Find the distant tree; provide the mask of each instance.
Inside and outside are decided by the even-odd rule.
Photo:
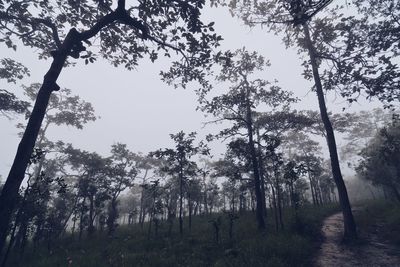
[[[305,171],[305,166],[292,160],[289,160],[283,167],[283,179],[289,188],[289,194],[291,205],[294,209],[295,213],[295,218],[296,228],[301,231],[302,227],[298,213],[298,212],[300,205],[300,194],[296,189],[296,185],[299,180],[301,176]]]
[[[137,171],[135,167],[135,163],[136,155],[128,149],[126,144],[117,143],[112,145],[111,154],[111,158],[110,156],[111,163],[107,171],[109,192],[110,198],[108,217],[107,220],[108,234],[110,235],[114,233],[116,226],[116,221],[118,217],[118,198],[123,191],[128,188],[132,187],[134,180],[137,175]]]
[[[0,197],[0,250],[2,250],[6,239],[8,227],[28,162],[33,150],[52,91],[57,91],[61,87],[56,83],[64,66],[73,64],[73,59],[83,58],[87,64],[94,62],[98,54],[116,66],[122,65],[128,69],[133,69],[141,58],[148,55],[151,60],[157,59],[159,53],[169,57],[172,50],[183,56],[182,60],[174,63],[168,72],[162,72],[165,80],[183,85],[192,80],[198,79],[203,84],[202,73],[209,68],[211,57],[211,49],[217,45],[222,38],[213,32],[213,23],[205,24],[201,21],[200,12],[204,5],[204,0],[195,0],[183,1],[179,0],[165,1],[153,0],[136,2],[132,5],[128,5],[125,0],[119,0],[113,5],[113,1],[64,1],[60,2],[36,0],[32,1],[14,1],[0,2],[0,40],[9,47],[16,49],[16,38],[25,45],[36,49],[40,58],[52,58],[51,66],[45,75],[25,131],[18,148],[14,161]],[[94,45],[89,40],[98,35]]]
[[[370,111],[361,111],[356,113],[350,114],[347,116],[349,124],[343,131],[345,135],[344,138],[347,142],[341,149],[341,156],[345,159],[349,161],[354,160],[360,152],[373,137],[378,133],[379,129],[390,122],[394,113],[383,109],[377,108]]]
[[[154,178],[154,172],[160,164],[158,160],[153,158],[149,156],[138,153],[135,158],[135,168],[138,173],[136,178],[140,180],[138,183],[138,188],[140,188],[140,195],[139,218],[139,222],[142,228],[143,228],[144,221],[146,212],[145,209],[145,198],[144,185],[148,183],[148,181]]]
[[[237,211],[243,211],[246,209],[245,204],[245,199],[246,191],[250,190],[252,193],[254,190],[253,179],[249,178],[251,170],[251,161],[248,155],[248,145],[245,140],[238,138],[239,139],[234,139],[227,144],[227,149],[223,158],[212,163],[213,169],[211,173],[211,177],[221,178],[225,180],[222,184],[221,193],[223,197],[224,210],[227,211],[226,207],[226,203],[229,203],[230,213],[234,214]]]
[[[153,223],[155,227],[155,233],[157,237],[158,225],[158,215],[162,214],[163,205],[160,199],[162,192],[159,179],[156,179],[147,184],[142,185],[144,191],[148,194],[151,201],[149,214],[148,233],[148,238],[150,238],[151,230]]]
[[[299,207],[300,201],[300,199],[295,187],[296,183],[300,178],[300,177],[305,170],[305,169],[304,165],[297,163],[294,161],[288,161],[283,167],[283,178],[286,184],[288,185],[289,189],[291,204],[294,209],[295,207],[296,214]]]
[[[208,207],[208,203],[207,198],[208,194],[207,179],[210,174],[211,170],[211,166],[212,164],[208,159],[204,158],[200,158],[200,164],[199,169],[198,171],[201,177],[201,191],[203,195],[203,205],[204,211],[203,209],[204,214],[208,214],[209,212]],[[202,206],[200,204],[199,208],[199,212],[200,214],[202,210]]]
[[[221,201],[220,192],[220,188],[217,183],[217,179],[211,177],[207,184],[207,204],[209,211],[210,214],[214,212],[213,211],[217,210],[218,207],[220,207]]]
[[[192,227],[192,216],[196,214],[198,206],[202,199],[201,188],[200,181],[196,176],[191,179],[188,180],[186,184],[186,194],[188,203],[189,231],[191,231]]]
[[[83,231],[86,227],[89,235],[93,235],[95,230],[94,223],[96,218],[101,214],[105,207],[106,201],[111,198],[110,193],[108,174],[108,167],[111,164],[110,159],[103,157],[96,153],[92,153],[73,148],[72,146],[68,146],[65,150],[65,152],[68,156],[72,170],[77,172],[76,176],[78,176],[77,187],[77,195],[79,200],[77,205],[79,216],[79,239],[82,239]]]
[[[360,155],[362,158],[356,170],[363,178],[372,181],[373,184],[382,185],[392,191],[396,199],[400,202],[400,122],[398,118],[394,118],[391,124],[387,125],[379,130],[379,131],[376,135],[361,152]]]
[[[319,202],[317,180],[319,176],[317,172],[321,170],[322,154],[322,149],[319,143],[313,140],[307,135],[301,132],[296,132],[292,131],[285,138],[286,142],[284,143],[285,145],[292,155],[292,159],[296,155],[296,160],[304,164],[305,168],[305,172],[307,176],[310,185],[310,189],[313,203],[315,205],[323,204]]]
[[[189,178],[195,176],[197,169],[197,163],[189,159],[196,155],[206,155],[210,152],[203,142],[201,142],[197,145],[194,144],[196,133],[192,132],[186,135],[182,130],[176,134],[170,134],[171,138],[175,143],[175,149],[168,148],[166,149],[161,149],[150,153],[150,155],[156,158],[163,159],[166,163],[161,167],[161,171],[173,177],[177,177],[179,184],[179,229],[181,236],[183,233],[183,208],[184,188]]]
[[[256,213],[259,230],[265,229],[265,222],[263,216],[263,205],[260,174],[259,169],[259,160],[257,154],[255,142],[256,134],[254,124],[256,107],[260,105],[266,105],[272,109],[277,109],[294,101],[289,92],[283,91],[280,87],[275,84],[262,79],[258,79],[250,80],[257,71],[261,71],[270,64],[261,56],[254,52],[248,52],[243,48],[232,53],[230,58],[220,60],[221,69],[215,78],[219,81],[230,83],[229,91],[221,95],[213,97],[211,100],[207,100],[207,95],[201,95],[199,102],[202,110],[213,115],[217,118],[215,122],[222,121],[228,121],[232,123],[232,127],[223,130],[216,136],[222,138],[227,138],[242,134],[246,135],[246,140],[248,147],[248,158],[252,165],[252,169],[254,180],[254,189],[257,207]]]

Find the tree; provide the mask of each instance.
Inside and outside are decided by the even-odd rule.
[[[286,132],[301,131],[308,128],[316,123],[303,112],[298,112],[295,110],[291,110],[286,106],[282,111],[264,112],[259,112],[256,114],[255,127],[257,135],[258,151],[258,155],[260,162],[260,172],[262,193],[266,192],[268,177],[268,172],[266,166],[268,162],[277,159],[274,155],[281,145],[283,141],[280,139],[285,139]],[[267,204],[265,193],[263,196],[264,206],[263,204],[265,215],[267,211]],[[291,158],[291,152],[289,149],[288,153],[288,157]],[[277,195],[280,195],[279,188],[277,188]],[[282,201],[278,198],[278,205]],[[279,179],[276,176],[275,179]]]
[[[241,210],[242,206],[241,203],[237,203],[236,199],[239,195],[243,195],[243,192],[239,192],[239,189],[245,189],[238,186],[243,182],[242,172],[249,172],[249,162],[246,154],[246,159],[244,164],[240,159],[240,155],[235,154],[235,150],[231,149],[232,142],[228,145],[228,149],[226,153],[224,158],[217,161],[213,163],[214,172],[212,173],[212,177],[218,177],[227,178],[228,180],[222,183],[222,188],[221,194],[228,198],[230,206],[231,213],[235,213],[235,209]],[[224,206],[226,201],[224,199]],[[245,147],[247,146],[245,143]]]
[[[109,158],[105,158],[96,153],[92,153],[78,149],[75,149],[70,145],[66,147],[65,152],[68,156],[71,167],[71,169],[77,172],[78,180],[76,184],[78,201],[77,206],[79,214],[79,240],[82,237],[84,229],[86,225],[89,236],[93,234],[95,230],[94,223],[96,218],[103,210],[105,206],[105,202],[111,198],[110,193],[110,182],[107,176],[111,162]]]
[[[333,128],[327,110],[324,93],[324,89],[320,73],[321,58],[319,57],[321,48],[320,44],[332,36],[326,35],[324,31],[319,31],[318,25],[321,23],[321,19],[317,20],[312,19],[330,4],[331,0],[319,0],[307,1],[303,0],[255,1],[256,2],[235,0],[229,1],[215,1],[216,2],[228,3],[232,13],[242,18],[246,24],[253,26],[260,24],[277,33],[285,33],[284,41],[287,46],[292,46],[297,44],[300,53],[308,54],[308,60],[303,63],[306,68],[304,74],[306,78],[314,80],[314,88],[317,95],[321,118],[325,129],[331,162],[333,176],[338,190],[340,202],[344,218],[344,239],[352,239],[357,237],[356,226],[351,209],[346,187],[341,172],[338,156],[336,142]],[[310,24],[312,24],[314,31],[311,36],[310,29]]]
[[[312,200],[314,205],[318,205],[323,203],[319,203],[317,182],[318,176],[317,172],[321,169],[320,164],[322,160],[321,155],[322,155],[321,148],[318,142],[315,141],[305,134],[301,132],[296,132],[291,132],[285,137],[286,141],[286,145],[292,155],[291,157],[304,164],[307,175],[309,181]]]
[[[199,79],[202,83],[202,72],[208,68],[212,47],[217,46],[221,38],[213,32],[213,23],[205,25],[200,19],[200,11],[204,5],[204,0],[199,1],[195,0],[184,1],[178,0],[168,1],[152,0],[134,2],[138,5],[127,6],[124,0],[118,0],[116,5],[112,5],[113,1],[39,1],[0,1],[0,9],[1,33],[0,38],[8,47],[15,48],[14,38],[18,39],[25,45],[39,50],[39,58],[52,58],[51,66],[45,75],[25,131],[20,143],[13,163],[0,197],[0,251],[4,245],[12,212],[15,206],[19,188],[22,182],[29,159],[32,153],[51,94],[61,88],[56,84],[63,67],[72,63],[71,58],[83,58],[87,64],[95,61],[96,55],[100,55],[116,66],[122,65],[129,69],[134,68],[137,64],[138,59],[147,54],[152,61],[158,58],[158,52],[170,56],[169,51],[175,51],[183,55],[182,60],[174,63],[168,72],[163,72],[165,81],[176,82],[183,85],[192,80]],[[98,46],[91,45],[90,39],[99,34],[100,38],[96,39]]]
[[[289,189],[289,193],[291,205],[294,208],[295,212],[295,218],[296,226],[299,230],[301,227],[301,223],[298,215],[298,211],[300,203],[300,195],[298,191],[297,193],[296,187],[296,183],[299,181],[300,177],[305,170],[304,165],[296,163],[295,161],[289,160],[283,167],[283,176],[284,182],[288,185]]]
[[[191,231],[192,227],[192,215],[196,215],[196,213],[198,206],[202,199],[201,189],[200,180],[195,177],[194,177],[186,182],[186,194],[188,202],[189,223],[189,231]]]
[[[253,53],[247,52],[244,48],[233,53],[226,53],[232,57],[220,60],[221,69],[220,73],[216,76],[216,80],[230,83],[229,92],[215,97],[208,101],[205,95],[200,95],[200,105],[202,110],[217,117],[217,121],[229,121],[233,123],[232,127],[223,130],[217,137],[221,137],[228,138],[240,134],[244,134],[240,131],[245,130],[246,141],[248,145],[249,157],[249,162],[251,162],[254,179],[254,190],[257,202],[257,208],[256,213],[259,230],[265,229],[265,222],[263,216],[263,205],[260,173],[259,168],[259,160],[257,154],[255,142],[255,137],[256,133],[254,125],[256,107],[260,105],[265,105],[273,109],[277,109],[294,101],[290,93],[284,91],[277,85],[261,79],[249,80],[257,71],[261,71],[270,64],[261,56],[254,52]]]
[[[109,179],[108,178],[110,199],[109,208],[109,212],[107,220],[108,231],[109,235],[113,234],[115,230],[116,226],[115,222],[118,217],[117,202],[119,196],[124,190],[133,186],[133,181],[137,174],[137,170],[134,168],[136,155],[130,151],[125,144],[117,143],[112,146],[111,152],[112,154],[110,158],[112,162],[108,169],[108,173]]]
[[[50,169],[54,177],[49,177],[52,179],[64,169],[62,164],[66,163],[62,160],[63,155],[64,145],[61,141],[54,142],[46,139],[46,133],[49,127],[53,125],[67,125],[82,129],[86,123],[96,120],[93,107],[90,103],[83,100],[78,96],[71,95],[71,90],[67,89],[62,89],[50,97],[48,109],[46,111],[43,123],[38,135],[38,139],[35,145],[37,151],[41,153],[35,164],[30,168],[27,169],[27,175],[31,185],[25,189],[24,195],[30,196],[26,201],[37,202],[36,197],[42,200],[41,205],[37,205],[37,208],[33,209],[24,203],[20,203],[17,214],[23,214],[19,217],[24,219],[14,221],[15,226],[21,224],[17,236],[25,238],[29,221],[40,215],[42,219],[36,221],[41,222],[37,225],[37,229],[41,229],[46,221],[46,214],[50,197],[47,200],[39,195],[28,191],[34,188],[41,188],[42,191],[51,191],[51,184],[41,177],[47,177],[52,174],[46,173]],[[40,84],[33,84],[27,87],[24,86],[24,93],[31,101],[35,101]],[[28,107],[25,111],[27,118],[31,112]],[[24,130],[24,125],[18,123],[17,127]]]
[[[189,160],[196,155],[208,155],[209,151],[203,142],[201,142],[196,146],[194,143],[196,137],[196,133],[192,132],[187,135],[182,131],[181,131],[176,134],[170,134],[171,138],[175,143],[175,149],[170,148],[162,149],[150,153],[151,156],[165,160],[164,164],[160,170],[167,174],[178,178],[179,188],[179,226],[180,234],[183,235],[183,207],[184,187],[188,180],[196,174],[197,170],[197,166],[196,162]]]
[[[139,153],[140,154],[136,154],[135,161],[135,168],[138,173],[137,176],[138,179],[142,179],[138,185],[141,189],[140,190],[140,197],[139,218],[139,222],[142,228],[143,228],[144,221],[145,217],[145,201],[144,186],[147,182],[150,179],[154,178],[154,175],[150,175],[152,169],[155,169],[159,164],[158,160],[152,158],[148,156],[143,155]]]
[[[362,158],[356,170],[359,175],[364,178],[373,182],[373,184],[383,185],[392,191],[396,199],[400,202],[400,123],[398,118],[394,118],[390,124],[380,129],[380,130],[364,149],[361,151],[360,155]]]

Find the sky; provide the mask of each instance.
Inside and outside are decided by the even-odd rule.
[[[175,89],[160,81],[159,71],[168,68],[170,61],[162,59],[152,63],[147,59],[140,62],[136,70],[128,71],[122,68],[115,68],[100,58],[93,64],[86,65],[80,59],[75,67],[65,68],[62,72],[58,81],[59,86],[71,89],[73,95],[78,95],[86,101],[91,102],[99,119],[86,125],[82,131],[72,127],[60,126],[52,126],[48,131],[48,139],[73,143],[76,148],[97,152],[105,156],[108,155],[111,145],[117,142],[126,143],[132,151],[145,153],[159,149],[172,146],[169,134],[182,130],[186,132],[196,131],[202,137],[211,132],[216,132],[216,128],[211,126],[204,127],[204,123],[209,120],[200,111],[196,111],[197,99],[193,89]],[[256,28],[250,29],[239,20],[231,17],[227,9],[206,8],[203,12],[204,21],[215,21],[215,31],[224,38],[221,48],[233,50],[244,47],[251,51],[257,51],[271,61],[271,67],[264,72],[263,78],[270,80],[277,79],[281,88],[293,91],[302,101],[295,107],[299,109],[318,110],[316,94],[310,91],[312,84],[302,77],[301,60],[294,49],[286,50],[279,36],[267,33],[264,29]],[[15,53],[3,45],[0,49],[1,57],[10,57],[26,65],[31,70],[31,76],[15,86],[0,83],[1,86],[21,96],[21,83],[27,85],[33,82],[41,82],[50,65],[50,61],[38,60],[35,50],[19,46]],[[5,179],[12,163],[19,142],[18,131],[15,126],[19,122],[26,123],[20,115],[12,120],[0,115],[0,175]],[[338,96],[329,95],[327,99],[328,109],[334,112],[341,112],[343,107],[348,111],[368,110],[381,105],[362,101],[351,106]],[[224,145],[217,141],[210,145],[213,154],[217,156],[223,152]],[[322,148],[327,149],[324,143]]]

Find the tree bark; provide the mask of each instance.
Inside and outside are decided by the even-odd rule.
[[[325,128],[331,163],[333,177],[338,190],[340,204],[342,209],[344,220],[344,239],[348,240],[357,238],[356,226],[351,209],[350,201],[349,200],[346,187],[342,176],[337,152],[337,148],[333,128],[328,115],[324,97],[324,94],[318,68],[315,49],[311,39],[308,24],[304,22],[303,27],[306,44],[310,58],[315,84],[319,105],[321,118]]]

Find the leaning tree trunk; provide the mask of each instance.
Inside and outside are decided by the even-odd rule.
[[[65,60],[61,59],[54,59],[53,63],[49,71],[46,75],[42,86],[39,92],[30,118],[26,129],[18,147],[17,153],[3,189],[1,193],[0,200],[0,251],[3,249],[7,234],[12,213],[16,204],[19,188],[24,178],[24,175],[32,153],[36,140],[52,91],[58,88],[55,83],[56,78],[61,70],[62,65],[64,64]]]
[[[3,248],[5,243],[12,214],[17,201],[18,191],[21,184],[35,144],[47,108],[51,93],[60,89],[56,82],[62,70],[68,56],[73,47],[80,39],[79,32],[74,28],[69,31],[59,50],[54,53],[54,58],[49,70],[44,77],[43,83],[38,93],[33,109],[23,136],[19,144],[15,158],[8,176],[1,193],[0,200],[0,252]]]
[[[342,209],[344,220],[344,239],[353,239],[357,238],[356,226],[351,209],[350,201],[349,200],[346,187],[342,176],[337,152],[337,148],[333,128],[328,115],[324,97],[324,94],[318,68],[315,49],[311,39],[308,24],[304,22],[303,27],[306,44],[310,58],[319,105],[321,118],[325,128],[330,156],[333,177],[338,190],[340,204]]]

